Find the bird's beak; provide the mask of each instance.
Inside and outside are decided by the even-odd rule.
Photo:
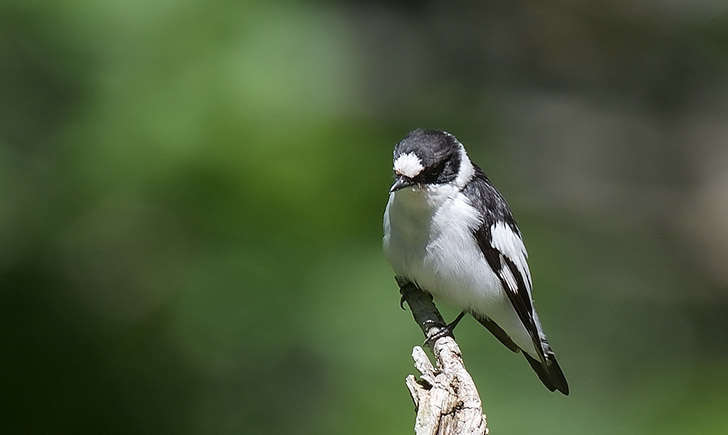
[[[411,186],[415,184],[411,179],[407,177],[402,175],[398,175],[396,178],[395,182],[393,184],[390,189],[390,193],[392,193],[403,188]]]

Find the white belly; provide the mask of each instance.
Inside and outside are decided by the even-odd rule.
[[[406,188],[391,194],[384,217],[384,250],[396,274],[408,279],[430,293],[437,299],[453,305],[462,310],[472,311],[486,315],[498,324],[523,349],[532,350],[531,337],[520,321],[502,287],[499,279],[489,266],[475,240],[473,230],[481,224],[478,213],[459,190],[446,184],[419,189]]]

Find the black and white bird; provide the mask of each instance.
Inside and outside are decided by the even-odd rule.
[[[384,216],[384,251],[401,285],[413,284],[440,300],[458,307],[463,312],[449,326],[451,330],[465,313],[469,313],[513,352],[521,351],[544,385],[551,391],[558,390],[564,394],[569,392],[567,381],[548,342],[534,307],[531,277],[527,260],[527,252],[519,229],[504,198],[495,188],[480,168],[470,160],[463,145],[452,135],[443,131],[418,129],[411,132],[394,147],[394,163],[395,180],[390,190],[389,199]]]

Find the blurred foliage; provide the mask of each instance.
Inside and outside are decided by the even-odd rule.
[[[599,5],[573,2],[494,4],[390,2],[299,3],[170,1],[113,3],[76,0],[53,3],[11,0],[0,3],[0,266],[3,410],[5,433],[408,433],[415,417],[403,381],[410,369],[409,350],[422,339],[409,314],[399,311],[397,290],[380,252],[381,218],[391,174],[391,148],[407,131],[416,127],[445,128],[458,136],[510,200],[527,239],[541,315],[572,386],[572,397],[549,395],[523,361],[508,352],[474,322],[464,322],[457,333],[495,433],[634,434],[726,433],[728,341],[726,337],[728,236],[726,127],[723,118],[728,100],[728,19],[723,2],[617,2]]]

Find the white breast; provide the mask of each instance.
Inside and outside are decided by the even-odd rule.
[[[520,347],[529,349],[531,341],[528,333],[521,323],[501,285],[500,281],[485,259],[473,235],[473,231],[481,224],[480,215],[456,186],[438,185],[422,188],[406,188],[391,194],[384,217],[384,251],[396,274],[408,279],[429,292],[438,300],[442,300],[463,310],[474,311],[488,316],[509,334]]]

